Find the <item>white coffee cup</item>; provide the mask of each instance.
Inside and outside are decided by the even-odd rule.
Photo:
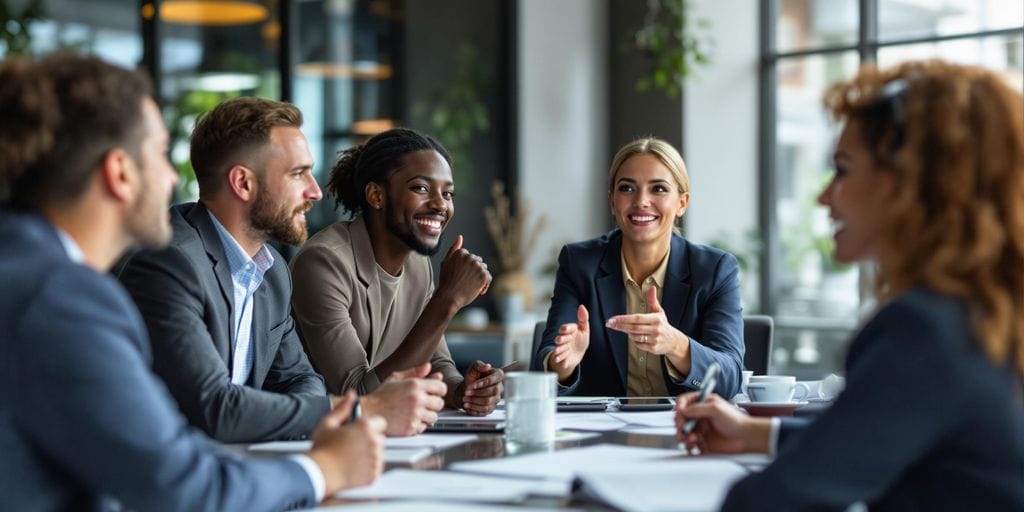
[[[510,372],[506,374],[504,383],[506,402],[506,422],[505,435],[508,442],[526,445],[553,443],[555,434],[556,390],[556,374],[552,372]]]
[[[821,387],[821,380],[817,381],[811,381],[795,382],[794,389],[793,398],[797,400],[815,399],[820,397]]]
[[[750,370],[744,370],[742,372],[741,389],[741,393],[745,395],[747,394],[747,385],[748,387],[750,377],[753,376],[754,372]]]
[[[789,402],[792,400],[796,383],[796,376],[761,376],[755,375],[750,377],[747,387],[747,394],[752,402],[778,403]]]

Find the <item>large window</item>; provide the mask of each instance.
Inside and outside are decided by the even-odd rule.
[[[841,369],[847,342],[861,315],[871,309],[871,268],[842,266],[833,261],[831,233],[826,211],[816,205],[816,197],[833,172],[830,157],[838,128],[824,114],[820,96],[828,84],[852,76],[862,62],[877,62],[884,67],[904,61],[940,57],[951,61],[981,65],[1004,72],[1008,81],[1019,89],[1024,88],[1024,3],[1015,0],[763,0],[762,5],[761,138],[762,172],[762,236],[766,244],[761,301],[777,321],[773,371],[811,379]]]

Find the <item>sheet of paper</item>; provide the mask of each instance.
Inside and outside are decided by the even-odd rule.
[[[644,428],[648,427],[669,428],[674,429],[674,411],[655,411],[653,412],[608,412],[604,413],[586,412],[560,412],[556,414],[556,420],[557,428],[569,430],[598,431],[602,432],[619,430],[630,427],[637,427]],[[675,435],[673,430],[669,435]]]
[[[426,433],[419,436],[400,438],[387,438],[384,457],[386,463],[399,464],[412,464],[426,457],[439,450],[475,439],[475,435],[434,436],[427,437]],[[282,441],[253,444],[248,447],[249,451],[281,454],[306,452],[312,448],[312,441],[305,440],[303,441]]]
[[[393,438],[387,438],[386,445],[387,449],[396,448],[409,448],[428,447],[438,451],[475,440],[478,436],[475,434],[446,434],[424,433],[416,436]]]
[[[674,437],[676,433],[676,429],[674,426],[668,427],[655,427],[638,425],[636,426],[627,425],[620,430],[622,432],[628,433],[649,435]]]
[[[630,463],[648,463],[685,458],[680,450],[601,444],[590,446],[549,452],[535,453],[514,457],[458,462],[451,464],[450,469],[474,473],[536,479],[551,479],[569,482],[579,472],[586,469],[614,469]]]
[[[600,432],[614,431],[620,429],[626,425],[622,420],[614,417],[607,413],[593,412],[558,412],[555,417],[556,423],[556,428],[562,430],[576,430]]]
[[[432,454],[433,450],[429,447],[421,447],[395,448],[389,447],[385,449],[384,458],[385,463],[392,464],[412,464]]]
[[[601,433],[593,432],[576,431],[562,430],[558,430],[555,434],[555,442],[567,441],[579,441],[599,436]]]
[[[367,503],[356,503],[337,506],[332,506],[310,509],[319,512],[455,512],[481,512],[482,508],[479,504],[461,503],[446,501],[416,500],[402,500]],[[493,504],[488,504],[485,512],[550,512],[550,508],[543,508],[512,506],[505,506]],[[567,512],[577,512],[582,509],[558,509]]]
[[[438,423],[446,421],[471,421],[479,423],[496,423],[505,421],[506,416],[504,409],[496,409],[491,413],[485,416],[471,416],[461,410],[451,409],[443,409],[438,414]]]
[[[675,410],[668,410],[666,411],[640,412],[609,412],[608,415],[621,421],[625,424],[631,426],[666,427],[674,427]]]
[[[279,441],[251,444],[247,450],[261,452],[288,453],[297,453],[311,450],[313,444],[311,440],[300,440],[298,441]]]
[[[537,494],[537,482],[525,479],[506,478],[445,471],[393,469],[384,473],[374,484],[341,492],[336,496],[353,499],[438,499],[465,502],[509,503],[521,501],[531,494]],[[558,488],[558,496],[567,496],[569,492],[569,482],[562,482]]]
[[[577,495],[597,501],[627,512],[640,511],[714,511],[719,509],[731,485],[748,474],[747,470],[735,462],[719,459],[691,458],[681,458],[676,460],[653,462],[642,464],[624,464],[617,468],[594,468],[582,470],[577,477]]]

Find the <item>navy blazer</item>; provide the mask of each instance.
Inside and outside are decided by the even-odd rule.
[[[743,366],[744,347],[737,260],[731,254],[714,248],[692,243],[673,232],[661,303],[670,324],[690,337],[691,372],[679,381],[671,378],[662,363],[662,370],[668,392],[672,395],[698,389],[711,362],[717,361],[722,369],[715,390],[718,394],[730,397],[739,391]],[[627,387],[628,351],[626,333],[605,328],[605,321],[610,317],[626,313],[626,300],[621,261],[622,233],[616,229],[601,237],[567,245],[561,251],[552,302],[540,347],[532,360],[532,368],[542,370],[544,358],[555,348],[554,340],[561,325],[577,322],[577,309],[580,304],[586,305],[589,314],[590,342],[584,357],[566,386],[560,386],[559,393],[589,396],[625,396]]]
[[[274,510],[297,505],[314,506],[314,489],[299,464],[287,459],[248,459],[221,451],[201,433],[188,427],[163,384],[150,371],[150,350],[141,318],[122,287],[112,277],[70,261],[53,227],[39,216],[0,213],[0,282],[4,283],[0,300],[0,366],[0,510],[91,510],[111,508],[113,498],[129,510]]]
[[[330,402],[321,376],[315,372],[304,353],[290,313],[291,280],[287,266],[280,254],[273,251],[275,261],[253,296],[252,341],[253,367],[245,387],[231,384],[235,331],[232,327],[234,300],[233,283],[225,251],[208,211],[200,202],[172,206],[170,213],[174,234],[170,246],[160,251],[142,251],[131,257],[120,277],[141,312],[148,329],[154,352],[154,370],[165,382],[189,421],[219,441],[237,443],[301,437],[310,434],[330,408]]]
[[[1024,510],[1024,403],[1021,379],[1007,366],[993,367],[971,333],[969,308],[958,299],[917,289],[890,302],[863,328],[850,345],[846,362],[847,386],[833,405],[813,422],[783,421],[779,456],[768,468],[741,481],[731,490],[722,510],[844,510],[854,502],[866,502],[871,510],[915,511],[948,510]]]

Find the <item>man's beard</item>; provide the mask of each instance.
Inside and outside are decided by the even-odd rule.
[[[390,207],[390,200],[385,203],[385,209],[384,214],[388,230],[414,251],[422,255],[430,257],[436,254],[439,250],[441,245],[439,239],[438,243],[431,247],[417,239],[412,230],[411,226],[403,226],[399,224],[397,216],[391,206]]]
[[[300,245],[305,242],[308,236],[308,230],[305,222],[296,223],[294,217],[296,213],[308,211],[313,205],[309,200],[296,209],[290,209],[284,205],[278,206],[273,203],[265,186],[261,186],[249,215],[250,224],[254,230],[258,231],[268,239],[291,245]]]

